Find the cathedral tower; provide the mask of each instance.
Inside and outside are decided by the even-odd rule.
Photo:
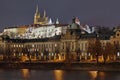
[[[37,24],[39,20],[40,16],[40,14],[38,10],[38,6],[37,5],[36,10],[34,17],[34,24]]]
[[[45,9],[42,17],[39,12],[38,6],[37,5],[36,10],[34,17],[34,24],[37,24],[44,25],[48,24],[48,17],[46,17],[46,13]]]

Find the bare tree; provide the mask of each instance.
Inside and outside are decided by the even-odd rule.
[[[90,53],[95,59],[96,55],[94,49],[95,48],[95,44],[93,43],[89,43],[87,51],[87,53]]]
[[[110,43],[106,43],[105,47],[104,45],[103,48],[103,56],[104,62],[105,64],[109,54],[110,53],[112,52],[110,51],[111,49],[112,48]]]
[[[95,45],[94,50],[96,54],[97,63],[99,63],[99,56],[102,55],[103,47],[102,49],[101,43],[99,39],[98,39],[95,41]]]
[[[81,51],[79,47],[78,49],[76,49],[77,61],[80,61],[80,57]]]

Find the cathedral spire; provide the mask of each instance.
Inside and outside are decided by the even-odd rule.
[[[46,15],[46,11],[44,9],[44,14],[43,16],[45,19]]]
[[[36,13],[38,13],[38,4],[36,8]]]
[[[50,17],[48,24],[53,24],[52,19]]]
[[[59,21],[57,17],[56,24],[59,24]]]

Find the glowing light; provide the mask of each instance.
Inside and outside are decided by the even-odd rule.
[[[103,72],[99,72],[99,76],[101,77],[101,80],[105,80],[105,73]]]
[[[87,55],[90,56],[90,53]]]
[[[43,56],[43,53],[41,53],[41,56]]]
[[[99,58],[98,56],[99,62],[103,62],[104,61],[103,56],[99,56]]]
[[[61,70],[54,70],[55,80],[63,80],[63,78],[64,72]]]
[[[53,52],[52,55],[53,56],[54,56]]]
[[[117,51],[117,56],[120,56],[120,53],[118,52]]]
[[[95,78],[99,75],[97,74],[98,72],[98,71],[89,71],[90,74],[93,79],[97,79]]]
[[[25,79],[28,79],[29,77],[29,69],[22,69],[22,74]]]
[[[51,53],[49,53],[49,56],[51,56]]]

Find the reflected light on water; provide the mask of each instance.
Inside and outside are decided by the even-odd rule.
[[[64,72],[61,70],[54,70],[54,72],[55,80],[63,80],[63,76]]]
[[[89,71],[90,74],[93,79],[96,79],[98,77],[102,80],[104,80],[105,76],[105,73],[104,72],[94,71]]]
[[[97,79],[96,78],[98,75],[98,71],[89,71],[90,74],[93,79]]]
[[[25,79],[29,78],[29,69],[22,69],[22,74]]]
[[[103,72],[99,72],[98,75],[100,76],[101,80],[105,80],[105,73]]]

